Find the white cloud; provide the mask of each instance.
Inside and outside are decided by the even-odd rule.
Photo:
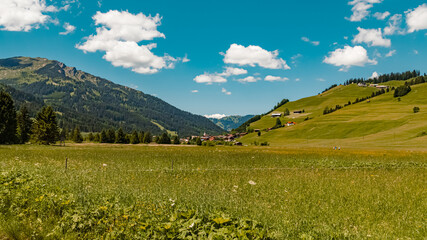
[[[317,78],[316,80],[318,81],[325,82],[326,80],[322,78]]]
[[[193,90],[190,92],[194,93],[198,93],[200,91],[196,90]]]
[[[357,28],[359,32],[355,37],[354,36],[353,43],[365,43],[369,45],[367,46],[375,46],[390,47],[391,45],[391,40],[389,39],[385,39],[382,37],[382,33],[381,28],[377,29],[364,29],[359,27]]]
[[[286,61],[278,57],[279,54],[277,50],[273,51],[269,51],[265,50],[258,46],[250,45],[247,47],[233,43],[224,55],[224,63],[231,64],[236,64],[241,66],[248,65],[254,67],[257,65],[264,68],[273,69],[291,69],[286,63]]]
[[[413,50],[413,52],[416,56],[417,55],[419,54],[418,50]]]
[[[364,66],[365,64],[369,64],[376,65],[377,61],[374,59],[372,60],[368,57],[366,49],[361,46],[356,46],[352,47],[350,46],[346,46],[342,49],[338,49],[328,54],[330,55],[324,58],[323,62],[329,64],[342,67],[339,71],[346,71],[352,66]]]
[[[214,74],[204,73],[204,74],[196,76],[194,79],[195,82],[200,83],[205,83],[209,85],[213,83],[224,83],[228,80],[223,77],[216,74]]]
[[[353,6],[352,9],[353,14],[352,14],[350,18],[345,18],[348,20],[354,22],[358,22],[366,18],[370,13],[369,9],[373,7],[373,4],[382,2],[382,0],[353,0],[348,3],[348,4]]]
[[[348,36],[346,36],[342,37],[346,40],[348,40]]]
[[[379,74],[377,72],[373,72],[371,76],[371,77],[368,78],[370,79],[375,79],[379,77]]]
[[[223,76],[241,75],[249,73],[247,71],[247,70],[240,68],[226,67],[225,71],[222,73],[218,75]]]
[[[227,95],[231,95],[231,92],[228,91],[224,88],[222,88],[221,92]]]
[[[184,57],[182,60],[183,63],[189,62],[190,60],[187,55],[186,53]]]
[[[289,80],[289,78],[276,76],[268,75],[267,75],[264,80],[267,81],[273,82],[276,81],[285,81]]]
[[[38,29],[40,25],[45,23],[51,18],[43,13],[57,11],[56,7],[46,5],[45,0],[0,0],[0,30],[13,31],[29,31],[34,28]]]
[[[408,26],[408,32],[411,33],[415,31],[427,29],[427,4],[425,3],[412,10],[408,10],[406,13],[406,22]]]
[[[402,15],[400,14],[396,14],[389,18],[388,22],[388,26],[384,28],[384,35],[392,35],[396,33],[401,35],[405,34],[405,30],[401,28],[402,20]]]
[[[391,13],[387,11],[383,13],[377,12],[373,15],[376,19],[381,20],[383,20],[387,18],[390,14]]]
[[[60,32],[59,34],[64,35],[66,35],[75,31],[76,27],[72,25],[68,24],[70,23],[65,23],[63,27],[64,27],[65,31],[64,32]]]
[[[318,41],[312,41],[308,38],[306,37],[302,37],[301,39],[302,41],[310,43],[315,46],[317,46],[321,43]]]
[[[204,117],[209,118],[220,119],[228,116],[224,114],[212,114],[210,115],[204,115]]]
[[[248,77],[241,79],[236,80],[242,83],[255,82],[257,82],[259,80],[261,80],[261,78],[257,77],[249,76]]]
[[[389,57],[393,56],[396,52],[396,50],[392,50],[388,52],[385,56],[385,57]]]
[[[86,38],[84,43],[76,46],[77,48],[86,52],[92,52],[101,51],[105,52],[103,58],[110,62],[115,66],[120,66],[126,68],[130,68],[135,72],[143,74],[153,74],[164,68],[174,68],[174,64],[183,59],[171,57],[167,53],[163,57],[157,56],[150,51],[157,46],[156,42],[145,45],[139,45],[138,42],[145,40],[152,40],[155,38],[165,38],[165,35],[156,29],[161,23],[161,18],[158,14],[154,16],[146,16],[142,13],[134,14],[124,11],[111,10],[106,13],[97,12],[93,17],[96,25],[102,25],[96,29],[96,34],[90,36]]]
[[[300,78],[296,78],[295,81],[298,82],[300,81]]]

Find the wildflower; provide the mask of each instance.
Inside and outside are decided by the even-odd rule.
[[[107,167],[107,164],[103,163],[105,164],[102,164],[103,167]]]
[[[248,182],[250,185],[256,185],[256,182],[255,182],[251,180]]]
[[[188,227],[191,228],[194,226],[194,222]]]

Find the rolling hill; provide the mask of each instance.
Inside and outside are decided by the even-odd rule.
[[[73,128],[78,125],[83,131],[100,131],[107,128],[116,127],[122,127],[126,130],[143,130],[158,134],[163,131],[176,132],[181,136],[198,135],[204,132],[211,134],[220,134],[223,130],[205,117],[183,111],[169,104],[158,98],[133,89],[128,87],[119,85],[107,80],[67,66],[60,62],[43,58],[15,57],[16,58],[0,59],[0,83],[14,98],[18,105],[23,104],[29,104],[30,111],[33,115],[43,104],[52,105],[58,114],[60,127]]]
[[[258,121],[251,123],[250,128],[262,130],[259,138],[256,133],[251,133],[240,139],[247,145],[255,141],[260,142],[267,141],[274,146],[292,145],[297,146],[347,146],[351,147],[364,146],[396,147],[400,146],[411,147],[427,147],[427,83],[411,85],[412,90],[407,95],[397,98],[393,96],[394,90],[354,104],[356,98],[364,98],[372,95],[372,93],[379,90],[374,87],[360,87],[356,84],[340,85],[318,95],[305,98],[286,104],[261,117]],[[270,130],[276,123],[276,118],[271,117],[271,113],[283,113],[287,107],[292,114],[280,117],[281,123],[296,122],[296,125]],[[324,116],[323,112],[326,107],[345,106],[349,101],[354,103]],[[403,85],[405,81],[391,81],[381,84],[395,87]],[[420,107],[420,112],[414,114],[413,107]],[[301,114],[292,112],[304,110]]]
[[[231,116],[227,116],[219,119],[217,118],[208,118],[218,126],[227,131],[230,131],[238,127],[251,118],[255,116],[253,115],[248,115],[242,116],[235,115]]]

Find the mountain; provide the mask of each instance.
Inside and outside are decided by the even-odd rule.
[[[232,116],[228,116],[220,118],[208,118],[218,126],[227,131],[230,131],[238,127],[248,120],[254,116],[255,115],[249,115],[241,116],[236,115]]]
[[[128,87],[119,85],[100,77],[95,76],[68,66],[60,62],[43,58],[16,57],[5,59],[0,59],[0,82],[12,95],[18,104],[30,104],[33,115],[44,104],[53,106],[58,115],[60,127],[73,128],[78,125],[82,131],[101,131],[102,129],[123,127],[126,131],[135,130],[143,130],[158,134],[163,131],[176,132],[181,136],[198,135],[204,132],[211,134],[220,134],[223,130],[205,117],[183,111],[158,98]]]
[[[406,95],[399,97],[394,97],[394,90],[385,91],[377,96],[378,88],[370,86],[360,88],[357,84],[341,85],[332,88],[320,94],[284,104],[278,108],[263,116],[257,121],[250,123],[250,129],[261,129],[261,137],[256,133],[249,134],[239,140],[246,144],[268,141],[271,145],[282,146],[286,145],[299,146],[334,146],[345,145],[350,147],[365,146],[397,147],[401,146],[410,147],[426,147],[427,138],[427,91],[427,76],[423,82],[410,86],[412,90]],[[268,130],[276,124],[277,118],[272,117],[272,113],[283,113],[287,107],[291,115],[279,117],[282,123],[295,122],[297,125]],[[410,79],[406,81],[389,81],[380,84],[391,88],[405,85],[405,82],[409,83],[415,79]],[[335,111],[324,115],[324,110],[333,108]],[[420,112],[414,113],[414,107],[419,107]],[[293,113],[296,111],[302,111],[302,113]]]

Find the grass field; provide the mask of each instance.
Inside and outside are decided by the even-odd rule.
[[[427,153],[418,151],[373,150],[347,149],[333,151],[329,148],[315,148],[293,149],[269,147],[214,147],[81,144],[64,147],[52,146],[0,146],[0,239],[57,238],[147,238],[147,232],[161,235],[148,235],[152,238],[174,238],[195,237],[219,239],[251,229],[251,234],[260,238],[287,239],[423,239],[427,234],[426,217],[427,207]],[[240,239],[244,235],[232,235]],[[243,223],[241,219],[252,220]],[[65,171],[65,158],[68,165]]]

